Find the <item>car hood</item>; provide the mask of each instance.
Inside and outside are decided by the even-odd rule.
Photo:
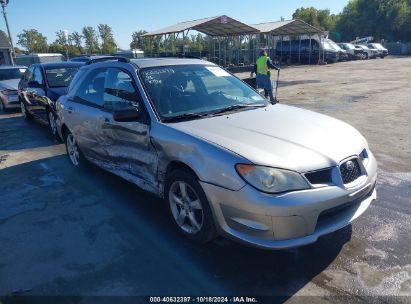
[[[365,146],[365,139],[351,126],[343,122],[324,115],[294,107],[276,104],[263,108],[243,111],[221,116],[176,123],[167,124],[172,128],[223,147],[245,158],[255,164],[274,167],[284,168],[300,172],[312,171],[337,165],[345,158],[359,154]]]
[[[10,80],[6,80],[0,81],[0,86],[5,89],[13,90],[17,90],[20,79],[8,79]]]
[[[67,88],[65,87],[59,87],[55,88],[49,88],[47,94],[49,99],[53,100],[51,101],[56,101],[61,95],[65,95],[66,93]]]

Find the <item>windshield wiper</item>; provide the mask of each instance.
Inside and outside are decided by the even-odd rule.
[[[269,105],[267,104],[236,104],[216,111],[211,114],[222,114],[228,112],[234,111],[239,109],[250,108],[256,108],[265,107]]]
[[[210,115],[208,113],[187,113],[179,115],[178,115],[171,117],[167,117],[162,119],[163,122],[176,122],[180,121],[189,120],[206,117]]]

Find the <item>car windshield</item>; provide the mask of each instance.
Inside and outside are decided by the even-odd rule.
[[[329,50],[335,50],[333,47],[328,41],[324,41],[323,44],[324,45],[324,49]]]
[[[59,87],[68,87],[71,81],[72,80],[79,69],[79,67],[67,67],[63,68],[58,68],[46,69],[46,75],[48,86],[52,88]]]
[[[332,49],[339,51],[341,51],[342,50],[340,46],[335,43],[335,42],[331,40],[327,40],[324,42],[326,42],[330,45]]]
[[[216,115],[227,112],[245,110],[268,105],[268,101],[247,85],[218,66],[192,65],[182,65],[178,66],[173,66],[146,68],[141,70],[141,76],[145,87],[158,113],[163,121],[172,121],[181,118],[190,118],[194,119],[199,117],[211,115]]]
[[[11,68],[9,69],[0,69],[0,81],[14,79],[20,79],[23,74],[25,73],[26,69],[24,68]]]

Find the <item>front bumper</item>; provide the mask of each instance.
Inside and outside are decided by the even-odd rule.
[[[376,192],[375,188],[377,173],[377,162],[371,153],[367,168],[367,177],[362,184],[354,189],[347,189],[343,186],[329,186],[321,188],[293,192],[277,195],[262,193],[247,185],[238,191],[233,191],[206,183],[201,183],[211,205],[217,228],[219,233],[235,240],[261,248],[270,249],[281,249],[305,245],[315,242],[320,236],[331,233],[344,227],[365,212],[365,211],[376,198]]]

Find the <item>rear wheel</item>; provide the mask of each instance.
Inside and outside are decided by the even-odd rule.
[[[56,121],[56,117],[54,113],[50,110],[48,110],[48,119],[49,127],[51,134],[54,138],[58,138],[57,125]]]
[[[78,168],[79,167],[83,167],[85,164],[85,159],[80,150],[77,144],[77,142],[75,138],[71,132],[70,131],[66,131],[65,135],[65,139],[66,151],[70,161],[73,166]]]
[[[166,199],[169,205],[170,214],[175,225],[180,232],[188,238],[203,243],[208,242],[214,238],[216,234],[213,218],[210,206],[205,194],[195,175],[186,170],[179,169],[172,172],[169,176],[165,189]]]

